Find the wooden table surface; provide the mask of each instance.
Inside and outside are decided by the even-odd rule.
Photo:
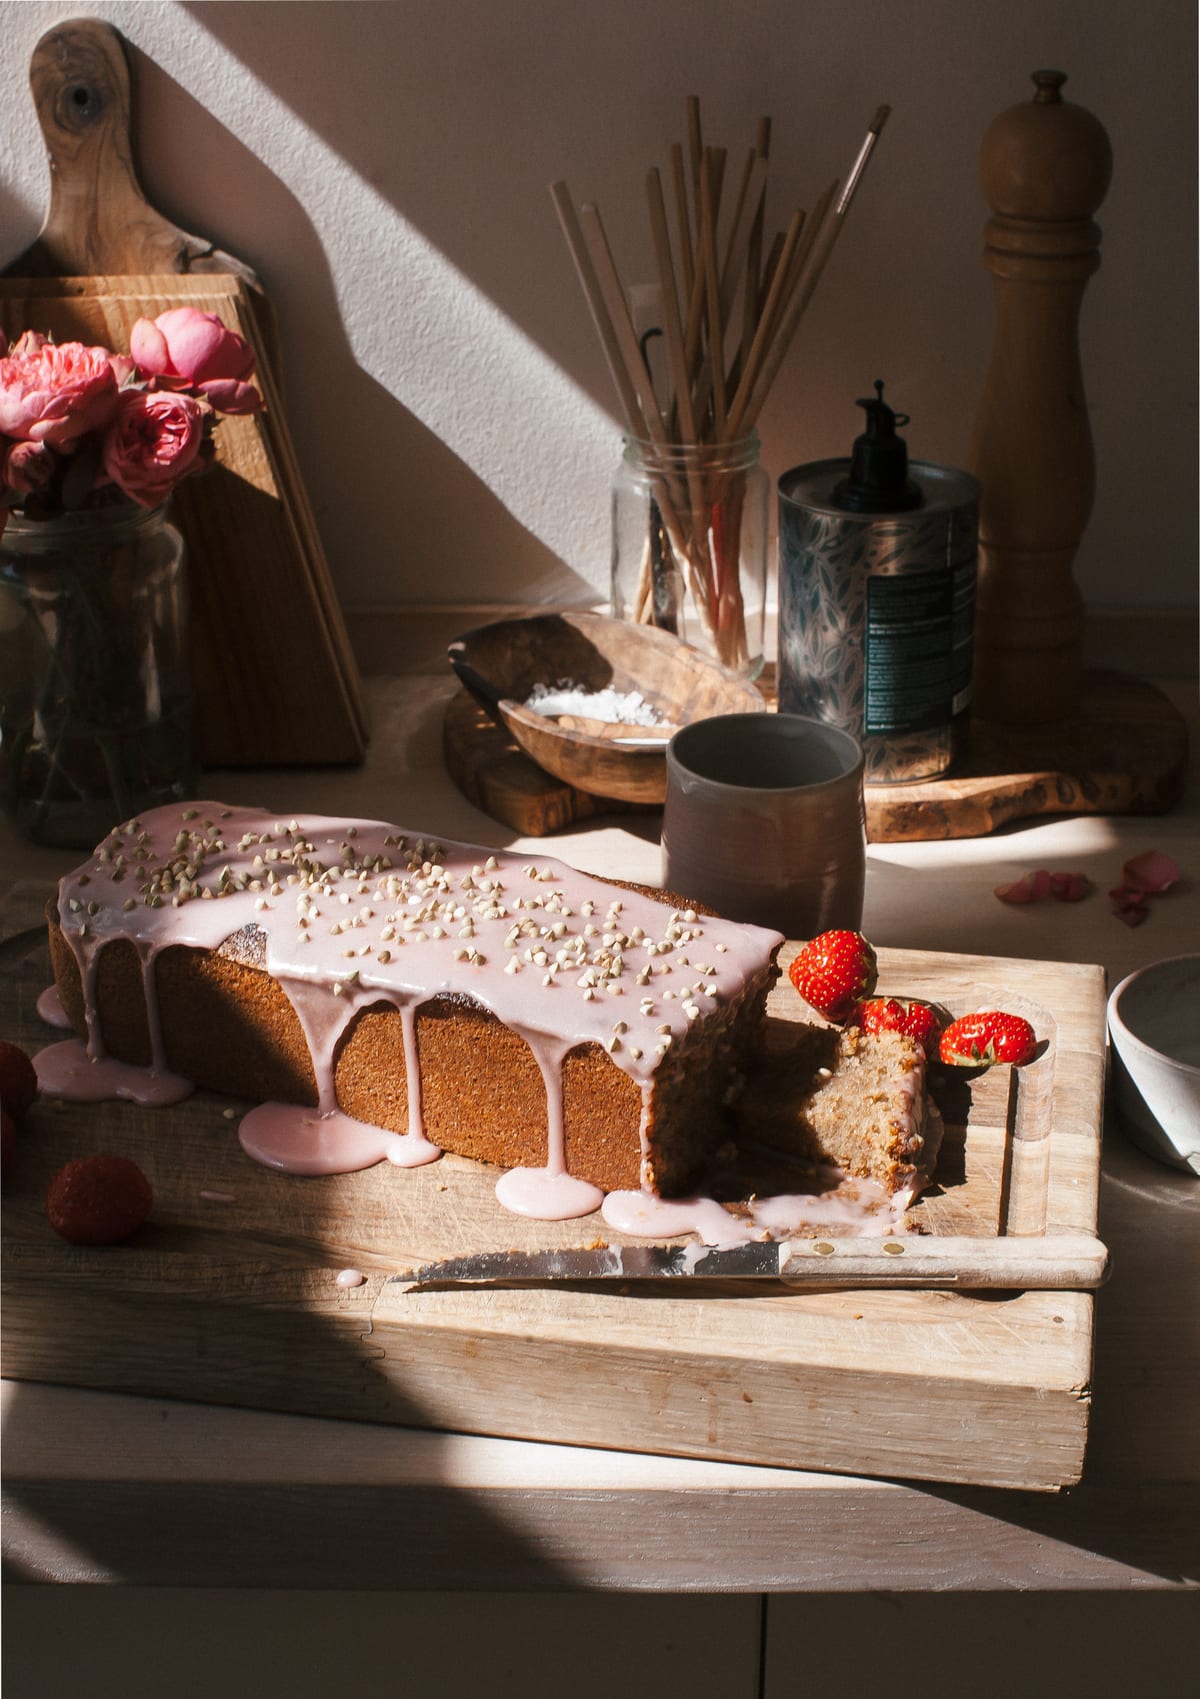
[[[935,1486],[394,1428],[9,1382],[4,1387],[6,1573],[11,1579],[189,1587],[537,1590],[788,1591],[1183,1588],[1200,1582],[1200,1326],[1200,1184],[1144,1156],[1123,1135],[1110,1108],[1105,1129],[1099,1232],[1111,1251],[1113,1276],[1098,1295],[1091,1431],[1083,1482],[1058,1494]],[[1200,948],[1200,792],[1195,681],[1160,681],[1189,717],[1194,755],[1184,803],[1166,818],[1078,817],[1013,826],[989,838],[871,847],[864,929],[880,945],[1103,964],[1111,984],[1143,962]],[[209,773],[204,790],[223,801],[402,820],[433,833],[509,848],[511,834],[467,804],[447,779],[439,756],[443,707],[455,689],[436,626],[410,637],[411,670],[367,683],[374,725],[369,759],[361,769]],[[654,883],[658,878],[657,817],[616,819],[514,847],[538,848],[589,870]],[[1114,918],[1105,895],[1129,855],[1153,846],[1176,856],[1184,876],[1137,930]],[[994,898],[993,887],[1040,866],[1086,872],[1096,888],[1086,902],[1013,908]],[[33,849],[0,824],[0,897],[51,886],[78,856]]]

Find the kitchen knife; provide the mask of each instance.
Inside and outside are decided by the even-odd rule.
[[[1058,1234],[1040,1237],[978,1238],[907,1235],[878,1238],[805,1238],[713,1248],[702,1244],[609,1246],[603,1248],[489,1251],[432,1262],[399,1279],[414,1288],[460,1286],[693,1279],[783,1283],[792,1286],[949,1286],[961,1289],[1081,1289],[1098,1287],[1108,1275],[1108,1252],[1100,1241],[1086,1234]]]

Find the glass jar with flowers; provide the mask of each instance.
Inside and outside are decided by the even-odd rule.
[[[195,787],[185,554],[182,538],[168,518],[169,498],[180,479],[200,471],[214,457],[213,431],[220,415],[259,410],[252,350],[214,315],[184,306],[134,324],[128,356],[79,342],[55,343],[36,330],[27,331],[0,356],[0,804],[27,836],[46,844],[90,849],[113,825],[147,808],[189,795]]]

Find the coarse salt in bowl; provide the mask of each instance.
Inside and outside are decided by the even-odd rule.
[[[1200,953],[1164,959],[1130,974],[1115,987],[1108,1000],[1108,1025],[1112,1054],[1112,1097],[1122,1124],[1132,1140],[1157,1159],[1200,1177]]]

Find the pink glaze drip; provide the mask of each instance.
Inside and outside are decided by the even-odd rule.
[[[904,1216],[913,1194],[905,1189],[890,1197],[876,1181],[850,1178],[832,1167],[823,1173],[829,1189],[820,1192],[778,1195],[754,1200],[746,1215],[732,1216],[714,1199],[699,1197],[682,1200],[663,1200],[645,1192],[613,1192],[604,1199],[601,1216],[612,1229],[629,1235],[660,1239],[695,1233],[705,1245],[726,1246],[758,1240],[783,1238],[811,1231],[824,1231],[847,1237],[874,1236],[908,1231]]]
[[[618,1232],[657,1239],[696,1233],[705,1245],[730,1246],[765,1237],[763,1232],[753,1230],[748,1223],[728,1213],[720,1203],[710,1198],[697,1197],[681,1200],[664,1200],[645,1190],[612,1192],[604,1198],[601,1213],[606,1224]]]
[[[829,1190],[811,1194],[784,1194],[756,1200],[752,1207],[752,1216],[757,1226],[777,1238],[817,1229],[847,1237],[889,1235],[906,1232],[905,1212],[914,1194],[907,1189],[889,1196],[881,1185],[871,1180],[850,1178],[831,1169],[829,1178],[838,1180]]]
[[[292,1104],[265,1103],[249,1111],[241,1120],[237,1134],[245,1153],[268,1168],[300,1176],[325,1176],[359,1171],[387,1159],[403,1166],[413,1166],[407,1136],[358,1121],[337,1110],[326,1113]],[[440,1154],[434,1147],[426,1147],[431,1154],[418,1157],[418,1161],[427,1161]]]
[[[407,1116],[408,1135],[415,1140],[424,1140],[425,1133],[420,1069],[416,1030],[416,1008],[412,998],[399,1003],[406,1074]],[[431,1151],[437,1149],[430,1144]]]
[[[72,1023],[61,1002],[57,986],[53,983],[40,993],[36,1002],[36,1011],[40,1019],[46,1024],[62,1030],[69,1030]]]
[[[513,1213],[543,1220],[568,1220],[592,1214],[604,1202],[604,1194],[597,1187],[562,1170],[547,1169],[515,1168],[506,1172],[497,1183],[495,1190],[498,1200]]]
[[[135,1066],[101,1055],[94,1058],[78,1039],[68,1039],[51,1045],[35,1055],[34,1066],[44,1095],[79,1102],[96,1102],[115,1098],[131,1100],[143,1106],[165,1106],[179,1102],[191,1094],[194,1088],[191,1082],[167,1071]]]

